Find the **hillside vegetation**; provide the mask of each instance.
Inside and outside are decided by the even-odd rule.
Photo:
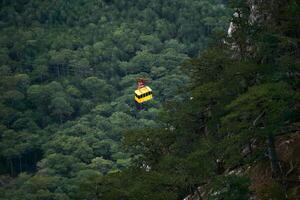
[[[0,199],[15,200],[85,200],[99,199],[148,200],[171,199],[246,200],[250,198],[263,199],[296,199],[300,196],[299,179],[299,136],[300,6],[297,0],[264,2],[260,1],[253,2],[241,0],[222,1],[218,0],[174,0],[170,1],[156,0],[151,1],[141,0],[132,1],[120,0],[66,0],[48,1],[26,0],[11,1],[2,0],[0,16],[0,145]],[[135,79],[146,76],[154,93],[154,100],[146,103],[141,111],[135,108],[134,99]],[[231,34],[226,34],[231,21],[233,28]]]

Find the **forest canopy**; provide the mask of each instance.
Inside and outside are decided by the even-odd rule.
[[[288,157],[282,157],[276,146],[282,135],[293,138],[287,141],[298,141],[299,137],[293,131],[299,119],[299,63],[300,5],[296,0],[267,3],[261,1],[229,0],[174,0],[170,1],[158,0],[58,0],[54,1],[20,0],[15,1],[1,0],[0,5],[0,199],[15,200],[137,199],[182,199],[186,197],[198,199],[246,200],[255,196],[260,199],[293,199],[300,194],[296,178],[300,173],[297,167],[300,163],[297,147]],[[137,109],[134,100],[134,91],[136,87],[136,78],[146,78],[153,91],[154,99],[142,105],[142,109]],[[254,176],[265,176],[267,184],[257,190]],[[260,167],[270,173],[261,175],[257,172]]]

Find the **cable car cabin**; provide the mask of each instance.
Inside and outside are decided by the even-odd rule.
[[[152,91],[150,87],[146,86],[141,88],[140,88],[136,90],[135,91],[135,100],[137,103],[141,103],[151,100],[153,97]]]

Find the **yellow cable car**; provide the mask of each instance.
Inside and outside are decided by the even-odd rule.
[[[152,91],[150,87],[146,86],[143,87],[136,90],[135,91],[135,101],[139,103],[141,103],[151,100],[153,97]]]
[[[153,97],[152,89],[148,86],[145,86],[145,79],[141,78],[137,79],[137,89],[135,91],[135,101],[140,104],[147,101],[151,100]]]

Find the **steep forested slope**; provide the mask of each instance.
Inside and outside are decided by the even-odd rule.
[[[89,194],[89,186],[83,187],[79,184],[88,184],[91,177],[100,177],[104,174],[113,173],[128,167],[139,155],[133,156],[120,147],[120,142],[128,129],[144,130],[150,128],[157,128],[162,126],[157,117],[162,103],[172,100],[182,101],[185,95],[176,91],[190,80],[187,75],[183,74],[179,66],[186,59],[196,56],[211,42],[214,36],[222,34],[228,25],[230,15],[228,9],[218,0],[197,1],[193,0],[167,2],[161,0],[147,1],[67,0],[49,1],[27,0],[8,1],[2,0],[0,5],[0,157],[1,188],[0,197],[6,199],[89,199],[101,194]],[[136,77],[146,77],[151,80],[150,84],[154,91],[155,97],[142,111],[137,111],[132,100]],[[81,193],[77,194],[79,187],[84,189]]]
[[[299,155],[299,127],[300,15],[300,7],[297,0],[259,1],[234,0],[228,1],[206,0],[164,1],[160,0],[114,1],[44,1],[21,0],[13,2],[1,0],[0,64],[1,68],[0,91],[0,161],[1,178],[0,199],[56,199],[114,199],[135,200],[181,199],[186,198],[216,200],[279,199],[296,199],[300,196],[299,187],[300,164]],[[145,110],[137,111],[133,103],[134,78],[142,76],[151,79],[150,84],[154,91],[155,99],[145,106]],[[229,25],[229,15],[232,23],[229,37],[224,31]]]
[[[232,19],[233,27],[230,37],[218,39],[214,45],[204,51],[199,58],[191,59],[182,66],[192,80],[185,90],[190,96],[180,102],[172,101],[165,104],[161,119],[165,126],[161,128],[137,132],[128,132],[125,138],[125,144],[129,151],[140,156],[136,161],[136,168],[108,176],[106,180],[110,182],[114,180],[113,185],[123,189],[110,191],[105,189],[100,192],[106,197],[123,199],[182,199],[191,193],[187,199],[241,200],[254,199],[299,199],[299,193],[299,125],[299,82],[300,60],[299,43],[300,33],[299,27],[300,14],[300,7],[298,1],[231,1],[230,5],[234,8],[235,12]]]

